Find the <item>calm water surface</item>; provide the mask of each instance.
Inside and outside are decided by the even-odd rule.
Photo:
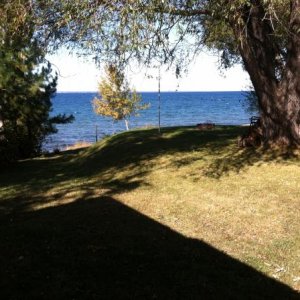
[[[194,125],[198,123],[209,121],[218,124],[222,124],[235,125],[249,123],[250,114],[246,112],[243,106],[244,92],[163,92],[161,95],[161,126]],[[53,114],[63,113],[75,115],[75,120],[72,124],[58,125],[59,132],[48,137],[43,148],[50,150],[57,148],[61,149],[80,141],[95,142],[96,125],[98,129],[98,139],[104,136],[125,130],[124,122],[114,122],[109,118],[104,117],[94,114],[91,102],[96,93],[58,93],[52,101],[53,105]],[[140,112],[140,117],[132,117],[130,120],[130,128],[149,126],[157,126],[158,122],[158,93],[148,92],[150,93],[141,93],[142,97],[144,103],[150,103],[150,108]]]

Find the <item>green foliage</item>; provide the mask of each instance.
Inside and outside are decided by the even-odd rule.
[[[191,0],[187,1],[161,0],[150,1],[138,0],[122,1],[118,0],[104,1],[91,0],[87,1],[78,0],[68,1],[48,0],[50,1],[35,1],[27,6],[26,14],[17,6],[9,7],[9,11],[19,11],[20,16],[28,16],[28,6],[34,18],[35,33],[42,42],[55,48],[63,44],[75,49],[82,55],[93,54],[96,61],[103,61],[115,64],[124,64],[130,59],[134,59],[141,63],[148,65],[156,62],[178,65],[181,70],[193,59],[194,55],[205,48],[220,51],[221,64],[225,67],[241,62],[241,47],[247,39],[252,39],[248,26],[254,10],[257,6],[262,11],[261,23],[256,23],[261,27],[267,28],[270,32],[268,41],[271,48],[277,49],[275,65],[277,74],[286,60],[286,52],[289,42],[289,36],[298,30],[290,28],[290,22],[291,10],[290,1],[274,0],[255,1],[245,0],[215,0],[207,1]],[[14,24],[18,24],[20,17],[14,19]],[[26,0],[18,1],[25,4]],[[17,1],[6,1],[12,3]]]
[[[24,15],[18,16],[9,11],[6,11],[7,30],[4,29],[2,20],[0,31],[2,39],[0,45],[0,119],[1,123],[0,132],[0,161],[5,162],[22,158],[30,157],[40,153],[43,140],[48,134],[56,132],[55,124],[70,122],[73,117],[71,116],[59,115],[54,117],[50,117],[51,107],[51,97],[54,96],[56,89],[57,77],[52,71],[50,63],[45,60],[43,48],[39,45],[38,41],[34,36],[34,29],[31,20],[28,16],[31,13],[20,4],[19,8],[24,8]]]
[[[265,139],[271,143],[287,143],[300,145],[299,125],[299,85],[296,79],[299,77],[299,44],[300,4],[298,0],[231,0],[186,0],[155,0],[151,1],[137,0],[114,0],[108,1],[84,0],[61,1],[57,0],[41,1],[18,0],[6,1],[4,7],[7,12],[0,30],[0,36],[5,32],[6,18],[12,25],[12,35],[23,30],[19,25],[25,19],[27,24],[34,23],[33,33],[43,45],[55,49],[63,44],[70,48],[76,49],[81,55],[93,54],[96,61],[111,64],[123,69],[130,59],[147,66],[159,65],[176,66],[176,75],[183,71],[200,50],[213,50],[219,54],[221,65],[226,68],[242,61],[244,69],[248,72],[259,101]],[[292,98],[293,104],[285,103]]]
[[[99,84],[100,98],[94,98],[93,103],[95,112],[101,115],[111,117],[114,121],[125,120],[126,128],[128,131],[128,121],[129,117],[133,115],[137,116],[139,110],[147,109],[149,105],[146,104],[142,105],[141,102],[141,97],[135,90],[131,90],[128,82],[125,78],[124,73],[118,69],[113,65],[109,65],[106,69],[106,78],[103,78]]]
[[[94,55],[96,59],[116,62],[120,60],[125,60],[134,58],[141,62],[148,64],[152,59],[158,59],[162,62],[188,62],[194,54],[205,47],[222,51],[227,50],[224,54],[234,62],[240,62],[238,43],[242,36],[237,36],[232,28],[239,24],[245,27],[255,1],[243,0],[236,0],[232,1],[224,0],[201,1],[195,0],[188,1],[160,0],[151,1],[135,0],[126,1],[126,5],[121,0],[103,1],[64,1],[50,0],[43,8],[44,13],[52,21],[48,25],[39,28],[49,37],[53,44],[66,43],[70,46],[80,46]],[[269,0],[260,4],[263,8],[267,22],[273,26],[274,32],[272,39],[282,45],[286,43],[287,32],[289,25],[289,1]],[[242,34],[245,38],[247,34],[246,27]]]
[[[54,94],[56,90],[56,85],[57,77],[53,76],[50,64],[41,65],[43,58],[39,52],[38,46],[34,43],[30,46],[18,51],[6,49],[1,49],[0,54],[2,63],[0,69],[0,120],[2,121],[0,150],[3,158],[5,156],[4,160],[13,160],[19,158],[26,158],[40,153],[41,149],[42,143],[46,135],[57,132],[54,123],[64,123],[72,120],[72,116],[67,117],[62,115],[51,118],[49,114],[51,110],[51,98]]]
[[[255,8],[259,7],[262,15],[261,22],[257,25],[271,31],[268,37],[270,47],[277,49],[275,65],[278,73],[286,58],[286,50],[289,44],[289,37],[298,31],[290,26],[291,8],[290,1],[284,0],[267,0],[261,1],[239,0],[215,0],[207,1],[191,0],[187,1],[161,0],[150,1],[138,0],[121,1],[117,0],[106,1],[88,0],[60,1],[56,0],[40,1],[10,1],[6,0],[2,6],[6,12],[3,24],[9,19],[16,29],[25,17],[35,23],[35,35],[46,44],[56,48],[63,44],[78,50],[82,55],[92,53],[97,61],[104,61],[115,64],[124,63],[130,59],[135,59],[140,62],[146,64],[157,62],[179,65],[181,70],[202,48],[214,49],[221,52],[221,62],[223,66],[228,67],[237,62],[241,62],[241,47],[246,39],[252,39],[248,26]]]

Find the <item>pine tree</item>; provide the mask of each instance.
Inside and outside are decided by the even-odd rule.
[[[40,154],[43,140],[48,134],[57,132],[54,124],[70,122],[74,116],[59,115],[54,117],[50,117],[51,107],[51,97],[53,97],[56,91],[57,77],[52,71],[50,63],[46,61],[43,50],[38,44],[38,40],[33,37],[33,30],[27,30],[32,27],[21,26],[14,29],[14,34],[11,34],[8,22],[6,31],[1,31],[2,39],[0,45],[0,127],[0,161],[4,162],[21,158],[25,158]]]

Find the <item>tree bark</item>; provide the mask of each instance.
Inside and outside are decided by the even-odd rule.
[[[253,5],[245,10],[244,24],[233,21],[231,25],[239,42],[239,50],[243,60],[245,67],[249,74],[258,98],[259,102],[261,122],[263,133],[263,143],[271,145],[300,146],[300,36],[299,32],[300,28],[300,0],[291,1],[290,24],[288,34],[288,45],[286,62],[279,66],[277,60],[279,47],[272,39],[272,28],[264,16],[265,14],[261,5],[257,4],[257,1],[253,1]],[[278,75],[278,67],[282,68],[282,72]],[[244,33],[246,29],[246,36]]]

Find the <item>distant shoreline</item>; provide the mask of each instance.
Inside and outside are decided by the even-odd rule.
[[[237,91],[161,91],[161,93],[239,93],[248,92],[245,90],[240,90],[242,91],[235,90]],[[85,93],[89,93],[93,94],[94,93],[98,93],[98,91],[58,91],[55,93],[60,94],[66,94],[70,93],[75,94]],[[139,93],[158,93],[158,91],[136,91]]]

